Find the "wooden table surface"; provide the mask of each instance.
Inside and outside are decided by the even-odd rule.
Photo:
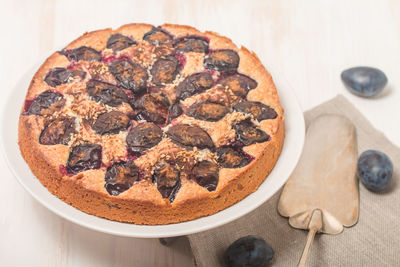
[[[2,62],[1,67],[1,107],[20,77],[54,51],[61,48],[84,32],[134,22],[144,22],[158,25],[166,22],[191,25],[202,30],[211,30],[230,37],[235,42],[255,51],[270,71],[284,75],[292,86],[303,109],[306,110],[340,93],[349,98],[377,128],[381,130],[396,144],[400,145],[400,123],[398,118],[400,111],[400,1],[364,0],[250,1],[183,0],[179,1],[84,1],[80,0],[56,1],[2,0],[0,13]],[[0,156],[0,265],[5,266],[192,266],[192,258],[188,243],[183,240],[170,248],[159,245],[158,240],[117,237],[92,231],[73,224],[52,213],[35,201],[15,180],[8,169],[4,160]],[[345,90],[340,79],[341,70],[358,65],[367,65],[381,68],[389,77],[389,85],[377,99],[363,99],[352,95]]]

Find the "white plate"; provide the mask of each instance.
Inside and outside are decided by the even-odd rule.
[[[252,211],[270,198],[287,180],[298,161],[303,147],[305,130],[303,114],[295,96],[285,80],[274,74],[274,80],[277,86],[281,102],[285,112],[285,119],[286,135],[283,149],[275,167],[269,176],[261,185],[258,190],[236,204],[213,215],[186,222],[174,224],[157,226],[147,226],[116,222],[104,219],[84,213],[65,203],[50,193],[31,172],[21,155],[17,143],[17,127],[20,110],[34,70],[24,75],[13,90],[4,108],[0,133],[4,154],[9,167],[12,172],[25,189],[38,201],[53,212],[66,219],[85,227],[102,232],[123,236],[146,238],[151,238],[177,236],[190,234],[207,230],[230,222]]]

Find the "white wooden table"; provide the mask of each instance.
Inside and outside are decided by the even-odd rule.
[[[400,123],[398,117],[400,110],[400,1],[366,0],[249,1],[219,1],[213,0],[191,1],[185,0],[177,1],[90,1],[72,0],[58,1],[2,0],[0,13],[1,27],[1,107],[22,74],[57,49],[61,48],[84,32],[107,27],[113,27],[132,22],[144,22],[156,25],[166,22],[191,25],[202,30],[212,30],[231,37],[235,42],[255,51],[271,72],[283,74],[292,85],[304,110],[308,109],[341,93],[357,106],[377,128],[381,130],[395,143],[400,145]],[[17,183],[0,156],[0,265],[5,266],[190,266],[192,262],[189,245],[183,240],[171,248],[160,246],[157,240],[150,240],[116,237],[92,231],[73,224],[55,215],[39,204]],[[340,79],[341,70],[358,65],[369,65],[382,69],[389,77],[389,86],[381,96],[372,100],[355,97],[345,90]]]

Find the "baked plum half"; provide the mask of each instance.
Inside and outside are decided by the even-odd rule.
[[[45,91],[40,94],[32,101],[30,103],[26,109],[25,114],[30,115],[43,115],[48,114],[60,109],[64,104],[65,100],[63,99],[63,95],[60,93],[49,90]]]
[[[183,110],[179,103],[176,103],[172,105],[168,108],[168,116],[169,122],[174,119],[180,116],[183,112]]]
[[[153,29],[145,34],[144,35],[143,40],[144,40],[154,45],[171,44],[173,39],[173,37],[168,33],[164,30],[160,28],[153,28]]]
[[[260,102],[246,101],[241,101],[234,105],[233,109],[239,112],[250,114],[254,117],[253,118],[259,121],[271,119],[276,119],[277,115],[276,111],[272,108]]]
[[[133,108],[137,110],[136,120],[144,120],[148,122],[153,122],[157,124],[164,124],[168,116],[168,107],[165,102],[161,100],[156,98],[149,94],[147,94],[133,102]]]
[[[219,169],[217,164],[213,162],[205,160],[204,160],[195,164],[189,176],[194,181],[201,186],[205,188],[209,191],[215,191],[218,184],[219,170]]]
[[[110,195],[116,196],[124,192],[130,188],[135,182],[139,180],[139,169],[134,165],[132,161],[127,162],[119,162],[115,163],[108,167],[105,176],[105,188]]]
[[[129,101],[128,97],[122,89],[114,85],[98,81],[89,81],[86,85],[86,91],[88,94],[94,101],[108,105],[112,107],[116,107],[120,105],[125,102]]]
[[[209,73],[205,72],[203,73],[199,73],[193,74],[187,77],[176,87],[175,92],[176,97],[183,100],[193,95],[198,94],[206,90],[211,88],[214,84],[212,77]]]
[[[93,130],[97,133],[101,135],[110,134],[117,134],[121,131],[126,130],[130,125],[130,118],[125,114],[121,112],[117,111],[110,111],[112,112],[108,112],[100,114],[97,118],[92,127]]]
[[[163,163],[155,168],[153,176],[153,182],[157,183],[157,188],[163,198],[167,198],[171,202],[173,202],[177,193],[179,190],[181,185],[180,176],[180,172],[172,165],[168,163]]]
[[[70,82],[71,79],[78,78],[82,79],[86,77],[86,72],[77,70],[73,70],[64,68],[57,67],[52,69],[51,69],[46,75],[44,79],[45,82],[52,87],[54,87]]]
[[[175,49],[179,52],[191,52],[204,53],[208,53],[208,42],[205,38],[198,36],[185,36],[175,41],[174,45]]]
[[[218,121],[224,117],[229,111],[229,108],[224,105],[217,103],[210,102],[206,101],[207,102],[202,102],[196,103],[190,106],[187,112],[187,116],[193,117],[200,120],[211,121],[213,122]]]
[[[160,127],[153,123],[141,123],[130,130],[127,136],[126,141],[128,148],[128,152],[135,154],[139,154],[157,145],[161,141],[163,133]]]
[[[165,84],[173,82],[180,69],[180,65],[179,61],[176,57],[170,56],[168,56],[164,58],[160,58],[155,61],[150,71],[150,72],[152,76],[152,82],[156,85],[165,85]]]
[[[75,133],[75,118],[57,118],[49,123],[43,130],[39,138],[39,143],[43,145],[54,145],[58,144],[67,145],[70,140],[72,134]]]
[[[106,46],[108,49],[112,49],[115,52],[122,50],[133,45],[137,44],[136,42],[127,36],[118,33],[110,36],[107,42]]]
[[[123,88],[130,90],[135,94],[141,94],[145,92],[147,84],[148,77],[147,70],[143,67],[136,63],[134,63],[128,59],[120,59],[113,62],[108,66],[110,71]]]
[[[246,146],[256,143],[260,143],[265,142],[270,140],[270,136],[262,130],[258,128],[252,123],[250,119],[246,119],[234,125],[233,128],[236,132],[236,140]]]
[[[77,48],[69,50],[64,51],[64,53],[69,60],[76,61],[76,62],[81,60],[88,61],[99,61],[102,59],[101,54],[100,52],[90,47],[84,46],[82,46]]]
[[[239,65],[239,61],[240,59],[238,54],[236,51],[227,49],[222,49],[224,50],[218,50],[210,52],[205,58],[204,60],[205,68],[212,70],[215,70],[224,73],[228,73],[235,72],[237,69]]]
[[[68,159],[66,168],[69,173],[76,174],[80,172],[92,169],[98,169],[101,167],[102,149],[101,145],[95,144],[86,143],[72,147],[70,154]]]
[[[206,148],[211,149],[215,147],[212,140],[208,133],[199,127],[182,124],[178,124],[180,125],[175,125],[169,128],[167,132],[167,136],[175,143],[186,148],[192,149],[194,146],[200,149],[204,149]]]
[[[243,167],[247,165],[251,162],[251,158],[246,154],[243,152],[241,148],[227,147],[221,147],[217,149],[218,163],[224,168],[238,168]]]
[[[258,84],[255,80],[243,74],[235,73],[237,74],[230,75],[223,78],[218,81],[218,84],[220,84],[224,87],[228,87],[236,96],[242,97],[246,97],[249,91],[256,88]]]

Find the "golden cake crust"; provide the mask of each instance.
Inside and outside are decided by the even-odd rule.
[[[143,179],[135,183],[127,190],[116,196],[110,195],[104,187],[104,176],[107,168],[103,167],[78,173],[74,175],[67,175],[59,168],[66,165],[71,147],[62,144],[52,145],[42,145],[37,141],[46,122],[45,116],[25,115],[23,107],[20,115],[18,137],[21,154],[35,175],[50,192],[69,204],[87,213],[112,220],[140,224],[155,225],[182,222],[213,214],[234,204],[256,190],[272,170],[282,149],[285,133],[283,111],[271,76],[254,53],[243,47],[239,48],[229,39],[212,32],[201,32],[189,26],[165,24],[160,27],[177,38],[192,35],[208,38],[210,50],[231,49],[239,53],[240,59],[237,71],[248,76],[257,81],[257,87],[247,93],[247,100],[260,102],[274,109],[278,116],[274,119],[255,122],[256,126],[270,136],[270,141],[245,146],[243,150],[254,158],[248,165],[240,168],[220,168],[218,185],[214,191],[210,191],[189,179],[181,179],[181,187],[173,202],[163,198],[150,179]],[[115,30],[107,29],[86,33],[68,45],[65,49],[72,49],[87,46],[107,54],[106,43],[111,34],[119,33],[126,35],[137,41],[142,40],[144,34],[154,27],[147,24],[127,24]],[[216,146],[222,145],[235,134],[234,130],[226,128],[232,123],[250,116],[233,112],[217,122],[202,121],[183,115],[176,119],[176,123],[196,125],[207,131]],[[80,122],[79,134],[94,143],[100,143],[103,148],[103,161],[106,165],[124,157],[124,151],[117,148],[124,146],[126,134],[99,136]],[[63,55],[57,52],[51,55],[38,70],[32,80],[26,96],[28,100],[49,89],[53,89],[43,79],[50,69],[57,67],[67,67],[72,63]],[[164,138],[155,148],[134,161],[140,166],[152,165],[163,152],[179,150],[179,146]],[[202,70],[204,56],[189,51],[186,55],[186,63],[181,72],[180,81],[190,74]],[[85,81],[75,81],[57,86],[57,90],[72,99],[83,92]],[[150,57],[128,48],[118,52],[141,62],[144,66],[152,64]],[[198,100],[208,99],[222,88],[213,88],[206,92],[181,102],[187,106]],[[55,118],[61,114],[70,112],[85,112],[86,104],[81,104],[78,111],[74,110],[73,105],[52,114],[49,118]],[[115,79],[105,71],[101,71],[101,79],[106,82],[115,83]],[[82,103],[95,106],[100,110],[108,111],[110,109],[84,98]],[[124,104],[112,109],[130,113],[132,109],[129,105]],[[92,68],[94,63],[84,63],[81,67]]]

